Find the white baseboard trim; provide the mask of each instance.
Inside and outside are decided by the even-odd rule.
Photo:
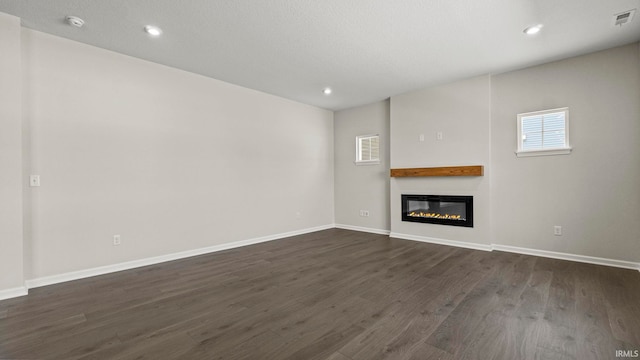
[[[620,260],[565,253],[549,251],[503,245],[495,244],[488,245],[434,238],[428,237],[391,232],[390,237],[416,241],[466,248],[487,251],[501,251],[527,255],[558,259],[592,264],[609,266],[613,267],[637,270],[640,271],[640,262],[635,262]]]
[[[387,230],[369,228],[340,224],[330,224],[326,225],[256,238],[244,240],[170,254],[77,271],[61,274],[37,278],[25,281],[25,286],[3,290],[0,290],[0,300],[28,295],[28,289],[96,276],[185,258],[246,246],[309,233],[333,228],[337,228],[386,235],[396,238],[445,245],[485,251],[502,251],[565,260],[636,270],[640,271],[640,262],[635,262],[611,259],[564,253],[495,244],[488,245],[413,235],[391,232]]]
[[[96,276],[140,267],[206,254],[240,247],[295,236],[328,229],[335,228],[334,224],[326,225],[298,230],[256,238],[227,243],[175,253],[153,257],[93,268],[37,278],[25,281],[26,287],[28,289]]]
[[[391,232],[389,237],[424,242],[452,246],[477,250],[487,251],[491,251],[492,249],[490,245],[459,241],[449,240],[422,236],[406,234]]]
[[[529,255],[579,262],[600,265],[636,270],[640,271],[640,263],[627,261],[604,258],[581,255],[549,251],[503,245],[496,244],[492,244],[492,250],[508,252]]]
[[[11,288],[10,289],[0,290],[0,300],[3,300],[17,297],[24,296],[28,294],[28,289],[25,285],[21,287]]]
[[[357,226],[341,224],[335,224],[335,228],[350,230],[364,232],[376,234],[387,235],[391,234],[389,230],[370,228]]]

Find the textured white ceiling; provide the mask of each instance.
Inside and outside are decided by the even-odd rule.
[[[336,110],[378,101],[397,94],[466,77],[515,69],[625,44],[640,40],[640,18],[621,27],[613,27],[613,14],[640,7],[640,0],[181,0],[0,0],[0,11],[21,17],[23,26],[166,65],[324,108]],[[153,40],[142,31],[146,24],[155,24],[164,30],[163,36]],[[85,26],[79,29],[66,25],[63,19],[68,15],[75,15],[85,20]],[[527,37],[522,32],[525,27],[538,23],[544,24],[543,32],[534,37]],[[333,95],[325,96],[321,90],[327,86],[333,87]]]

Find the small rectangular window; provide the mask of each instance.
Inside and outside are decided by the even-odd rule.
[[[557,155],[570,153],[571,149],[569,145],[569,113],[568,108],[554,109],[527,113],[517,114],[517,135],[518,146],[516,154],[520,157],[525,156]]]
[[[375,164],[379,164],[380,161],[379,156],[379,135],[365,135],[356,137],[356,159],[355,161],[356,165]]]

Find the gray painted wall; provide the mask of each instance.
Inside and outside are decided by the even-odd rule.
[[[623,260],[640,261],[640,66],[638,42],[630,45],[494,76],[492,80],[492,110],[491,133],[492,167],[492,214],[495,243],[522,247]],[[530,111],[566,107],[570,109],[570,143],[573,148],[571,155],[518,158],[513,154],[516,148],[516,114]],[[553,236],[553,225],[563,226],[563,237]]]
[[[21,104],[20,19],[0,12],[0,69],[0,239],[0,294],[3,290],[19,288],[23,286],[23,244],[22,221],[22,163]]]
[[[22,28],[18,19],[0,13],[0,169],[0,237],[0,291],[20,287],[24,280],[334,223],[358,227],[486,245],[491,243],[632,261],[640,261],[640,160],[640,47],[639,43],[499,75],[477,77],[397,96],[393,99],[335,113],[304,105],[229,84]],[[515,118],[517,113],[566,106],[570,107],[572,155],[516,159]],[[473,194],[476,198],[476,228],[466,229],[400,222],[400,193]],[[388,179],[388,168],[457,165],[484,164],[485,177],[448,179]],[[381,165],[355,167],[355,135],[380,133],[383,148]],[[41,188],[28,188],[22,176],[34,173],[42,175]],[[257,216],[253,226],[246,226],[240,218],[247,213]],[[117,248],[111,245],[113,234],[122,234],[123,244]],[[563,237],[552,236],[552,225],[563,225]],[[360,209],[370,210],[370,218],[359,217]],[[435,140],[437,131],[443,131],[443,141]]]
[[[485,177],[422,177],[392,178],[391,183],[390,199],[391,229],[393,233],[482,244],[490,244],[490,124],[491,115],[490,106],[490,76],[483,76],[392,97],[391,102],[391,168],[429,167],[463,165],[485,165]],[[470,195],[474,196],[474,228],[469,228],[407,222],[401,221],[401,194],[413,194]],[[437,132],[442,132],[443,136],[442,140],[437,140]],[[424,134],[424,141],[420,141],[420,134]]]
[[[38,32],[23,29],[25,81],[28,95],[24,111],[31,131],[32,171],[41,175],[42,185],[34,194],[31,223],[29,279],[36,278],[243,240],[332,224],[334,220],[333,187],[333,113],[248,89]],[[122,235],[122,246],[112,246],[112,236]]]
[[[485,176],[480,178],[396,178],[391,180],[391,232],[420,237],[462,241],[481,244],[495,244],[636,262],[640,260],[640,140],[640,58],[639,43],[629,45],[508,73],[469,79],[397,96],[391,97],[391,168],[481,164],[485,166]],[[574,149],[570,155],[517,158],[514,153],[516,149],[516,114],[566,106],[570,109],[570,142]],[[445,227],[427,224],[403,223],[400,219],[400,197],[402,193],[470,194],[475,196],[476,228],[470,229]],[[563,226],[563,236],[553,236],[553,225]],[[435,140],[438,130],[444,133],[443,141]],[[420,134],[425,134],[425,142],[418,141]]]
[[[335,170],[335,224],[354,226],[370,229],[388,231],[390,227],[389,208],[389,101],[387,100],[364,106],[336,112],[334,116]],[[380,164],[374,165],[355,165],[355,139],[357,135],[380,134]],[[368,210],[370,217],[360,217],[360,210]]]

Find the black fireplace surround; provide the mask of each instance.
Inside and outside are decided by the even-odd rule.
[[[473,196],[433,195],[410,195],[402,194],[402,221],[427,223],[456,226],[473,227]]]

